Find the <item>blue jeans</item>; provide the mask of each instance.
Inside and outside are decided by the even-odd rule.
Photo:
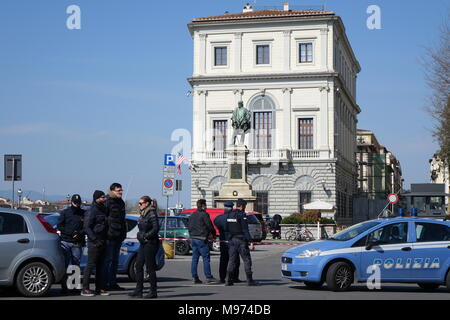
[[[67,272],[67,268],[71,265],[81,266],[80,265],[82,250],[82,248],[80,244],[70,243],[72,242],[61,241],[61,247],[63,248],[65,259],[65,266],[66,270],[62,279],[61,280],[61,285],[64,290],[67,289],[67,281],[68,277]]]
[[[120,252],[122,241],[116,240],[108,240],[106,244],[106,249],[105,258],[103,266],[104,273],[104,282],[105,280],[104,286],[109,287],[117,285],[117,274],[119,259]]]
[[[204,273],[207,278],[212,278],[210,263],[210,253],[208,243],[209,242],[198,239],[192,239],[191,243],[192,247],[192,257],[191,272],[193,278],[198,278],[197,268],[200,256],[202,256]]]
[[[70,265],[75,265],[79,266],[80,264],[81,256],[82,252],[82,248],[80,244],[70,243],[72,242],[61,241],[61,244],[65,254],[65,262],[66,268]]]

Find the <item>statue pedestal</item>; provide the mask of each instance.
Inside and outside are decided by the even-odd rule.
[[[246,146],[233,146],[228,147],[226,151],[228,164],[228,179],[226,183],[222,185],[222,187],[219,192],[219,195],[214,198],[218,208],[223,208],[225,202],[230,201],[236,202],[240,198],[241,198],[247,201],[246,211],[253,211],[256,199],[250,186],[247,182],[247,156],[249,152]]]

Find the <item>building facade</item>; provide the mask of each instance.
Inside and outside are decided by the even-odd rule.
[[[248,165],[248,181],[257,197],[256,210],[262,213],[288,215],[302,210],[303,204],[317,200],[329,202],[336,207],[335,219],[339,224],[351,223],[352,196],[356,188],[356,168],[355,163],[357,114],[361,111],[356,102],[356,81],[360,68],[347,38],[342,20],[332,12],[317,10],[291,10],[287,3],[282,10],[254,10],[247,5],[242,13],[196,18],[188,25],[194,44],[194,56],[193,75],[188,80],[192,87],[193,99],[193,138],[192,161],[193,166],[191,198],[193,207],[197,199],[206,198],[209,206],[214,206],[214,199],[227,177],[226,149],[232,133],[231,122],[232,112],[240,100],[252,113],[251,131],[246,135],[245,145],[249,148]]]
[[[384,146],[380,145],[374,133],[369,130],[357,129],[357,146],[356,159],[358,167],[357,197],[365,197],[372,200],[379,199],[386,200],[389,193],[398,193],[402,191],[403,183],[402,172],[400,162],[393,153],[387,150]]]
[[[430,182],[434,184],[442,184],[446,187],[444,192],[450,193],[450,181],[449,166],[445,164],[445,162],[440,159],[436,153],[429,161],[430,165]],[[449,205],[450,201],[450,197],[445,197],[445,204],[447,213],[450,214],[450,209]]]

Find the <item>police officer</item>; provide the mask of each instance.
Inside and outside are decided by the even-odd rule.
[[[57,228],[60,232],[61,240],[61,245],[65,254],[65,264],[66,268],[70,265],[80,266],[80,263],[82,251],[82,246],[84,242],[85,235],[83,229],[85,210],[81,208],[82,201],[80,194],[74,194],[71,199],[71,206],[61,211],[57,223]],[[62,292],[67,294],[67,275],[66,273],[61,283]]]
[[[220,259],[219,268],[220,282],[225,283],[227,272],[227,268],[229,260],[229,247],[228,242],[230,239],[230,235],[227,229],[227,217],[228,213],[232,210],[234,205],[232,201],[228,201],[224,203],[225,210],[223,215],[218,215],[214,221],[214,225],[218,228],[219,232],[220,246]],[[236,255],[235,270],[233,274],[232,279],[234,283],[241,282],[239,279],[239,272],[240,260],[239,255]]]
[[[252,263],[248,244],[251,239],[246,218],[245,209],[247,202],[243,199],[238,199],[236,204],[237,210],[230,211],[227,215],[227,229],[230,234],[229,247],[229,260],[227,270],[228,275],[226,285],[228,286],[233,285],[233,273],[236,269],[236,257],[240,255],[243,260],[247,279],[247,286],[255,286],[259,284],[252,279]]]

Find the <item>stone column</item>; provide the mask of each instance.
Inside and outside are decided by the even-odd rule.
[[[329,109],[329,104],[328,95],[330,91],[330,87],[328,85],[323,87],[319,88],[320,93],[321,91],[320,99],[321,103],[320,104],[320,119],[319,117],[320,125],[320,130],[319,134],[320,140],[316,141],[318,142],[319,149],[330,149],[329,138],[329,113],[328,115]]]
[[[283,71],[285,72],[289,72],[290,70],[291,56],[291,32],[290,30],[287,30],[283,31],[283,41],[284,45],[283,52],[283,58],[284,62]]]
[[[283,96],[283,121],[282,132],[281,136],[283,140],[280,145],[285,149],[292,149],[292,145],[291,138],[292,135],[291,122],[292,113],[291,108],[291,95],[294,89],[290,88],[282,88]],[[278,125],[278,128],[282,127]]]
[[[330,68],[328,61],[328,28],[322,28],[324,29],[320,29],[321,45],[321,64],[323,69],[328,71]]]
[[[206,102],[207,90],[197,90],[198,98],[198,115],[197,119],[198,123],[197,122],[198,132],[197,139],[199,139],[196,144],[197,152],[200,152],[202,159],[204,156],[204,151],[206,151],[206,138],[207,140],[206,133],[207,130],[206,125]]]
[[[234,35],[235,39],[234,56],[234,69],[235,73],[240,73],[242,70],[242,52],[241,54],[242,48],[242,33],[235,33]]]
[[[199,46],[199,55],[198,53],[199,59],[199,72],[202,76],[203,75],[206,73],[206,39],[207,35],[205,34],[199,34],[200,43]]]

